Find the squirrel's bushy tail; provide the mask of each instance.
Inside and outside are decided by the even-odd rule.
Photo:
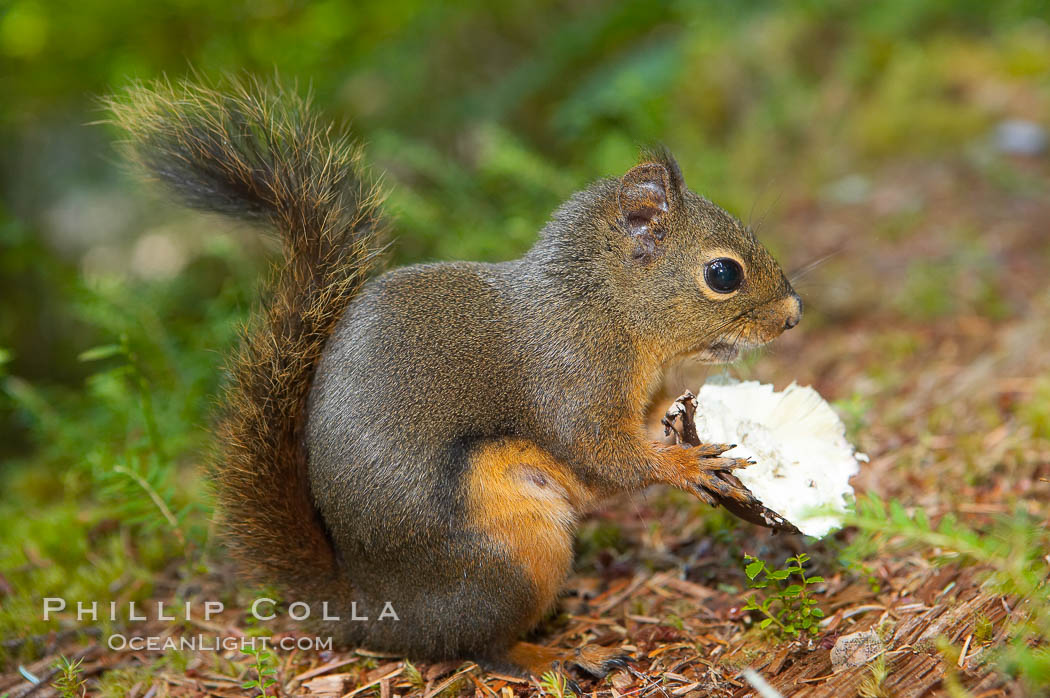
[[[309,491],[303,436],[306,403],[312,376],[328,336],[376,263],[381,235],[379,191],[362,169],[360,149],[315,120],[308,100],[291,91],[253,81],[230,80],[220,90],[184,82],[136,86],[108,102],[116,124],[127,132],[129,154],[150,178],[158,180],[187,206],[273,225],[283,237],[283,263],[275,272],[267,308],[245,329],[241,349],[229,366],[231,374],[218,436],[221,456],[213,471],[221,524],[233,556],[249,577],[280,586],[299,597],[325,598],[339,584],[333,551]]]

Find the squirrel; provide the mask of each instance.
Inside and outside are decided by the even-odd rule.
[[[129,155],[144,173],[189,207],[266,224],[281,233],[284,263],[276,270],[265,308],[247,330],[232,363],[217,437],[221,453],[212,471],[219,523],[231,555],[247,578],[275,586],[292,599],[327,604],[342,620],[331,633],[338,642],[423,660],[472,660],[491,670],[534,678],[572,665],[599,678],[630,659],[620,650],[589,645],[566,651],[520,640],[551,609],[572,566],[576,523],[605,499],[663,482],[707,501],[749,501],[750,493],[718,476],[746,463],[721,456],[725,443],[686,448],[649,442],[642,424],[666,364],[687,355],[712,363],[732,362],[741,350],[762,345],[800,322],[803,305],[776,261],[750,230],[721,208],[687,188],[680,167],[666,149],[643,150],[639,163],[620,177],[597,180],[554,211],[533,247],[519,259],[499,263],[447,262],[419,264],[383,271],[388,226],[376,180],[362,162],[362,147],[331,129],[294,90],[254,80],[233,79],[217,87],[190,83],[137,85],[109,101],[114,123],[126,132]],[[389,606],[396,619],[378,617]]]

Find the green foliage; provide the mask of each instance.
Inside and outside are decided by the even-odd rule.
[[[949,512],[933,526],[921,507],[910,512],[898,501],[886,502],[876,495],[870,494],[858,499],[850,522],[862,533],[851,544],[853,557],[891,550],[936,551],[940,563],[978,564],[986,571],[988,588],[1011,599],[1013,606],[1027,609],[1020,620],[1010,626],[1008,642],[994,651],[1000,666],[1007,675],[1019,677],[1032,687],[1045,686],[1050,682],[1050,624],[1050,560],[1046,553],[1050,548],[1050,529],[1019,507],[1013,515],[997,517],[987,528],[978,530],[962,522]],[[975,633],[987,634],[991,631],[977,619]]]
[[[56,662],[55,667],[59,672],[51,683],[52,687],[56,689],[62,698],[82,698],[86,692],[86,681],[81,675],[82,657],[73,661],[62,655]]]
[[[124,458],[107,468],[105,463],[95,463],[99,496],[104,499],[125,504],[121,518],[129,524],[143,524],[147,529],[158,520],[158,512],[185,551],[187,542],[180,523],[169,504],[172,498],[171,487],[163,496],[158,488],[164,487],[167,473],[164,441],[158,427],[152,397],[153,390],[126,333],[121,335],[119,343],[97,346],[82,352],[78,357],[79,361],[90,362],[119,357],[124,361],[115,367],[93,376],[92,380],[117,382],[122,393],[132,392],[138,396],[141,416],[148,440],[145,449],[126,453]],[[152,506],[142,511],[143,493]],[[184,519],[189,509],[179,512]]]
[[[746,554],[744,571],[750,582],[750,588],[765,591],[748,597],[744,610],[754,610],[766,617],[759,622],[759,628],[771,630],[782,639],[794,639],[802,635],[816,635],[819,631],[819,619],[825,616],[824,611],[817,606],[817,600],[812,598],[810,586],[824,582],[823,577],[806,575],[804,565],[810,558],[804,552],[787,559],[781,568],[772,568],[765,562],[754,556]]]
[[[231,344],[245,296],[258,271],[231,258],[214,260],[227,270],[219,287],[209,290],[197,271],[163,285],[104,282],[77,282],[70,305],[87,335],[103,342],[78,348],[78,365],[90,370],[77,388],[30,382],[14,373],[0,374],[0,407],[12,412],[32,441],[34,452],[0,474],[5,495],[0,504],[0,568],[13,589],[0,610],[0,636],[27,637],[63,627],[60,620],[42,621],[40,598],[53,595],[70,600],[105,600],[120,592],[135,601],[149,596],[157,573],[178,558],[191,562],[206,548],[208,500],[200,466],[208,434],[204,426],[220,376],[216,349]],[[9,651],[28,660],[38,650],[33,642]],[[213,296],[203,304],[197,294]]]
[[[277,683],[276,677],[277,673],[277,659],[273,652],[261,646],[257,647],[253,646],[245,651],[255,660],[250,670],[255,672],[256,678],[242,682],[241,687],[245,689],[255,689],[263,696],[269,695],[269,689]]]
[[[426,685],[426,681],[417,667],[409,661],[405,659],[403,675],[416,690],[423,690]]]
[[[562,673],[553,671],[547,671],[541,678],[539,683],[542,690],[545,695],[549,695],[555,698],[565,698],[568,696],[576,696],[575,692],[569,688],[568,680]]]

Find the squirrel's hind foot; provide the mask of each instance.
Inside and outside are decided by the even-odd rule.
[[[507,659],[521,670],[523,674],[538,679],[548,672],[554,671],[563,673],[571,689],[578,695],[584,695],[578,686],[564,671],[570,666],[575,667],[596,678],[603,678],[615,669],[626,669],[633,660],[632,656],[619,648],[609,648],[596,645],[587,645],[569,650],[542,646],[525,642],[519,642],[510,649]]]

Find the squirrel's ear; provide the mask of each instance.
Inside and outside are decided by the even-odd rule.
[[[618,202],[621,215],[631,236],[639,240],[641,252],[651,254],[655,251],[655,243],[664,239],[666,231],[663,219],[672,204],[671,175],[665,165],[659,162],[645,162],[634,167],[622,177],[618,195]]]

